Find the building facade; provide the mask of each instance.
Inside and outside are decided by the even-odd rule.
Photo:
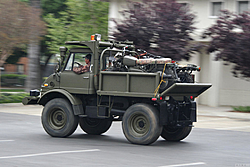
[[[26,57],[20,57],[17,63],[15,64],[9,64],[5,63],[4,66],[4,72],[7,73],[19,74],[23,74],[27,75],[28,65],[28,58]]]
[[[196,81],[206,83],[212,83],[213,86],[206,92],[200,96],[197,100],[199,104],[211,106],[250,106],[250,82],[245,80],[233,77],[231,72],[232,64],[227,66],[221,61],[214,61],[215,56],[214,53],[208,54],[204,51],[193,56],[189,62],[180,62],[183,63],[193,63],[201,66],[202,69],[200,73],[196,73]],[[197,29],[194,35],[194,39],[198,42],[201,42],[205,43],[210,41],[205,41],[200,38],[201,33],[213,24],[214,24],[221,10],[226,9],[236,13],[240,13],[244,11],[248,11],[250,6],[250,2],[241,0],[181,0],[177,3],[181,3],[184,5],[188,5],[193,13],[197,16],[195,26]],[[110,20],[113,19],[122,19],[122,15],[118,12],[126,8],[126,1],[122,0],[109,0],[110,4],[109,15]],[[109,23],[109,30],[110,32],[114,31],[115,23],[111,21]]]

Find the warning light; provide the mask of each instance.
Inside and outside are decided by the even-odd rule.
[[[190,99],[193,100],[193,96],[190,96]]]
[[[101,34],[94,34],[96,35],[91,35],[91,41],[100,41],[101,39]]]
[[[160,97],[160,100],[163,100],[163,97]]]

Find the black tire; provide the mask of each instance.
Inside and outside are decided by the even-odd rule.
[[[112,120],[110,119],[104,119],[88,118],[80,118],[79,120],[79,124],[82,130],[88,134],[95,135],[99,135],[106,132],[110,127],[112,124]]]
[[[186,138],[190,133],[192,129],[192,127],[183,127],[179,128],[167,126],[165,126],[167,125],[163,126],[163,128],[161,136],[162,137],[166,140],[169,141],[180,141]]]
[[[128,141],[134,144],[148,145],[156,141],[159,137],[162,131],[162,126],[160,126],[159,121],[159,113],[157,109],[150,105],[141,103],[137,103],[139,104],[135,104],[128,108],[123,117],[122,126],[123,132]]]
[[[43,110],[41,119],[43,127],[48,134],[53,137],[66,137],[70,135],[76,130],[78,123],[78,116],[75,116],[73,113],[72,107],[70,103],[65,99],[61,98],[57,98],[48,102],[45,106]]]

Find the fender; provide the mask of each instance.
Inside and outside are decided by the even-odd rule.
[[[40,99],[39,99],[37,103],[44,106],[46,105],[46,103],[52,99],[57,98],[65,98],[69,100],[69,101],[72,105],[73,111],[74,111],[74,115],[84,115],[84,110],[82,104],[82,102],[78,97],[74,96],[65,90],[61,89],[52,89],[54,90],[50,90],[43,94]]]

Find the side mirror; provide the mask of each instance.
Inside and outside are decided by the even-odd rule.
[[[58,72],[61,70],[61,66],[62,62],[61,61],[61,57],[58,55],[55,56],[57,60],[57,64],[55,69],[57,73]]]
[[[61,59],[62,57],[62,62],[63,62],[66,56],[66,53],[68,49],[67,48],[62,46],[62,47],[59,48]]]
[[[56,72],[59,72],[60,71],[63,64],[64,60],[66,56],[66,53],[68,49],[67,48],[62,46],[62,47],[59,48],[60,54],[60,56],[56,56],[57,58],[58,64],[56,68]]]

